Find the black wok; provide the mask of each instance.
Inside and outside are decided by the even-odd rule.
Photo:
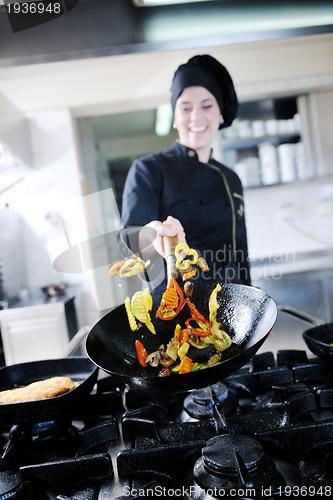
[[[325,323],[321,320],[301,311],[287,306],[279,306],[279,310],[287,313],[297,318],[313,325],[313,327],[308,329],[303,332],[303,338],[310,351],[317,356],[324,360],[329,361],[333,359],[333,322],[329,323]]]
[[[16,424],[25,422],[42,422],[56,419],[64,415],[73,410],[79,401],[80,401],[90,393],[97,379],[98,369],[87,357],[70,357],[66,358],[31,362],[6,366],[0,368],[0,391],[11,389],[21,386],[25,386],[33,382],[57,376],[67,376],[71,378],[75,384],[75,388],[68,392],[52,398],[42,400],[0,405],[0,424]]]
[[[309,329],[303,332],[303,338],[309,349],[315,354],[322,359],[329,361],[333,359],[333,323],[327,323]]]
[[[165,377],[158,377],[159,368],[143,367],[138,363],[135,347],[135,340],[140,339],[149,354],[157,350],[161,344],[167,345],[172,336],[177,323],[183,324],[186,319],[190,317],[189,309],[186,305],[175,319],[167,321],[154,318],[160,302],[163,292],[152,292],[153,308],[150,314],[158,334],[154,335],[143,325],[137,332],[131,332],[124,306],[119,306],[105,316],[93,327],[88,336],[86,344],[87,354],[97,366],[131,386],[155,391],[176,392],[183,392],[209,386],[225,378],[248,362],[265,341],[275,322],[278,311],[273,300],[261,290],[243,285],[229,284],[222,286],[222,290],[218,294],[219,307],[216,317],[233,341],[232,347],[223,352],[222,360],[219,364],[200,370],[180,375],[175,374]],[[216,284],[195,284],[191,300],[205,317],[208,317],[208,307],[210,295]],[[191,347],[188,356],[195,361],[207,363],[212,351],[211,347],[201,350]]]

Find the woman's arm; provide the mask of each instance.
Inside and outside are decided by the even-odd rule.
[[[164,236],[175,236],[178,242],[186,242],[185,233],[180,221],[174,217],[170,216],[164,221],[159,220],[161,195],[163,188],[163,176],[159,164],[152,155],[135,161],[130,170],[126,181],[123,195],[122,218],[124,227],[133,226],[141,226],[151,228],[155,230],[157,235],[149,250],[147,247],[147,232],[141,230],[141,237],[138,242],[139,249],[145,248],[145,256],[150,252],[156,251],[165,258],[163,239]]]

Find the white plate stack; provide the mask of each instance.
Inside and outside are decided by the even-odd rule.
[[[246,158],[240,162],[237,162],[234,167],[235,172],[237,173],[241,180],[244,188],[251,187],[255,187],[260,186],[261,182],[260,177],[260,165],[258,157],[250,157]]]
[[[305,158],[304,145],[302,141],[301,141],[296,144],[295,145],[295,166],[297,174],[298,179],[303,180],[310,178],[310,174],[307,167]]]
[[[260,164],[261,178],[262,184],[267,185],[275,184],[279,182],[278,162],[277,151],[275,146],[268,142],[263,142],[259,147],[259,156]]]
[[[295,144],[291,143],[280,144],[277,148],[279,162],[280,178],[281,182],[285,183],[293,181],[296,177],[295,162]]]

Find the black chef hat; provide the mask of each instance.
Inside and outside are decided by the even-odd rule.
[[[212,93],[218,102],[224,121],[219,128],[225,128],[231,125],[237,114],[238,106],[238,102],[237,97],[231,77],[227,70],[223,65],[210,55],[198,55],[189,59],[188,63],[180,65],[176,71],[174,76],[171,90],[172,94],[171,101],[173,111],[174,111],[177,100],[185,88],[192,86],[200,86],[204,87]]]

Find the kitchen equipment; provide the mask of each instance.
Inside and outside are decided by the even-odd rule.
[[[175,254],[175,249],[178,243],[177,237],[163,237],[163,243],[165,255],[167,266],[167,286],[169,286],[171,277],[177,280],[180,276],[180,273],[176,267],[176,262],[177,260]]]
[[[297,176],[298,179],[303,180],[308,179],[311,175],[308,168],[307,167],[305,155],[304,145],[302,141],[301,141],[295,144],[295,164]]]
[[[260,175],[260,165],[258,157],[248,157],[239,162],[234,165],[234,170],[240,178],[244,187],[256,187],[261,184]]]
[[[333,359],[333,322],[329,323],[324,323],[319,319],[311,315],[288,306],[279,306],[278,309],[315,326],[303,332],[303,338],[310,351],[320,358],[329,361]]]
[[[329,361],[333,360],[333,322],[317,326],[307,330],[303,333],[303,337],[305,342],[310,350],[315,354],[322,359]]]
[[[272,136],[277,135],[278,131],[277,119],[270,119],[265,121],[265,129],[266,133],[268,136]]]
[[[295,161],[295,145],[291,143],[285,143],[278,146],[277,148],[279,163],[280,176],[281,182],[290,182],[296,179]]]
[[[46,379],[57,376],[67,376],[71,378],[75,384],[75,388],[67,393],[51,398],[35,401],[31,401],[19,403],[5,404],[0,405],[0,424],[31,422],[38,422],[55,419],[70,411],[86,396],[90,393],[97,379],[98,370],[94,364],[86,357],[70,357],[66,358],[39,361],[7,366],[0,368],[0,389],[1,391],[27,385],[33,382]]]
[[[262,120],[254,120],[252,123],[252,129],[253,137],[261,137],[265,136],[265,122]]]
[[[139,339],[145,347],[148,353],[158,350],[161,344],[168,345],[177,323],[183,324],[191,315],[186,305],[174,320],[165,321],[154,318],[160,302],[163,292],[152,292],[153,304],[151,315],[157,334],[153,335],[144,325],[135,332],[130,329],[124,304],[118,307],[104,316],[92,329],[87,338],[86,347],[88,355],[92,361],[104,371],[119,378],[127,384],[144,389],[172,392],[182,392],[210,385],[228,376],[249,361],[265,341],[275,322],[277,313],[276,305],[270,297],[261,290],[243,285],[231,284],[223,286],[218,295],[219,308],[217,314],[217,318],[234,343],[223,353],[221,362],[213,366],[181,375],[173,375],[166,377],[157,377],[158,370],[149,366],[144,368],[138,363],[134,340]],[[208,305],[210,296],[216,285],[210,284],[195,284],[191,301],[202,314],[208,317]],[[210,347],[202,350],[191,347],[188,356],[195,361],[207,363],[213,349]]]
[[[182,500],[214,500],[221,497],[244,498],[243,490],[248,492],[246,498],[257,498],[261,500],[288,499],[298,497],[329,498],[332,492],[331,455],[333,443],[333,370],[331,364],[316,358],[308,359],[301,343],[297,351],[264,352],[255,355],[246,366],[216,384],[186,393],[166,393],[125,386],[120,379],[100,373],[92,392],[70,411],[59,419],[50,422],[30,423],[28,417],[24,423],[13,426],[8,434],[8,426],[0,426],[0,433],[3,451],[0,461],[0,489],[2,496],[16,500],[59,500],[65,498],[92,500],[119,500],[139,498],[178,498]]]
[[[68,286],[66,283],[62,283],[58,284],[54,284],[42,287],[42,291],[48,296],[51,297],[55,297],[64,295]]]
[[[67,290],[65,295],[48,297],[40,289],[32,291],[24,297],[12,302],[9,308],[0,311],[0,324],[4,358],[6,365],[42,360],[50,357],[55,358],[61,358],[67,346],[69,341],[76,333],[78,328],[76,315],[75,300],[76,287]]]
[[[259,157],[261,169],[261,180],[263,185],[270,185],[275,184],[279,182],[278,161],[276,147],[272,144],[268,142],[264,142],[259,145],[258,150]]]
[[[156,398],[154,412],[146,406],[148,399],[138,400],[128,394],[127,400],[129,404],[136,400],[135,410],[132,406],[122,422],[122,429],[125,439],[134,439],[133,447],[121,451],[117,458],[118,474],[123,480],[130,478],[132,488],[155,489],[157,494],[160,488],[180,488],[184,493],[183,499],[248,498],[273,499],[294,497],[301,491],[320,495],[321,488],[328,494],[332,489],[330,467],[326,461],[330,455],[333,436],[331,407],[333,372],[329,365],[318,360],[309,362],[305,353],[301,351],[279,351],[276,360],[272,352],[254,356],[249,367],[217,384],[205,389],[192,392],[184,397],[182,408],[174,416],[175,404],[164,402],[165,411],[158,414],[156,406],[161,402]],[[167,419],[168,411],[172,418]]]

